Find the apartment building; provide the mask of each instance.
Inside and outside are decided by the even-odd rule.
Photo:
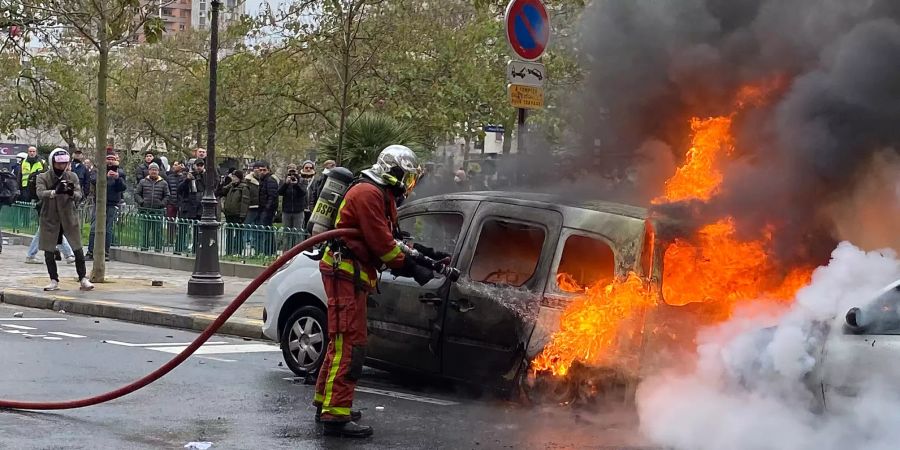
[[[165,24],[166,35],[171,35],[191,29],[192,25],[192,16],[193,0],[172,0],[168,2],[161,2],[165,6],[160,6],[158,14]]]
[[[195,29],[208,29],[210,21],[211,4],[211,0],[191,0],[192,6],[191,26]],[[220,10],[220,24],[226,24],[237,19],[246,12],[246,0],[222,0],[222,6]]]

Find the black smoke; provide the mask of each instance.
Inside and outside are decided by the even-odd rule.
[[[735,216],[745,234],[759,233],[767,225],[779,226],[780,249],[789,249],[795,257],[819,256],[833,248],[833,237],[821,208],[846,195],[857,184],[877,152],[897,153],[900,148],[900,0],[677,0],[595,0],[584,9],[579,39],[582,63],[588,72],[581,92],[571,101],[579,116],[577,148],[596,153],[596,142],[603,142],[601,152],[636,155],[651,140],[670,147],[680,162],[689,141],[688,118],[722,115],[733,111],[734,96],[740,87],[782,77],[786,82],[766,105],[744,110],[734,118],[737,153],[725,168],[726,180],[720,195],[708,204],[662,208],[667,211],[690,212],[701,224],[725,215]]]

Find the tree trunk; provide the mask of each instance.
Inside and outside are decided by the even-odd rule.
[[[60,130],[60,134],[62,138],[68,146],[70,153],[75,151],[76,147],[74,140],[74,133],[71,127],[65,126]]]
[[[343,144],[346,125],[346,120],[348,112],[348,105],[347,105],[350,86],[350,66],[350,54],[352,47],[353,40],[352,29],[354,8],[352,6],[347,13],[346,26],[343,45],[341,84],[342,92],[340,111],[338,142],[336,156],[336,162],[338,166],[343,166]]]
[[[97,176],[95,196],[95,237],[93,249],[94,258],[91,275],[91,281],[95,283],[103,283],[105,279],[105,242],[108,237],[106,233],[107,199],[107,179],[106,150],[108,125],[107,112],[107,95],[109,50],[105,27],[105,21],[101,20],[98,36],[98,40],[101,44],[99,54],[99,66],[97,86],[97,98],[96,113],[97,117],[96,130],[96,146],[95,165],[97,169]]]

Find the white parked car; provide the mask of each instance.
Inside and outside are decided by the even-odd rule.
[[[810,388],[817,396],[822,408],[831,410],[840,409],[842,398],[857,395],[866,384],[875,381],[887,383],[900,394],[900,318],[900,279],[885,288],[872,300],[850,309],[844,318],[837,318],[830,330],[823,346],[819,363],[809,378],[815,384]]]

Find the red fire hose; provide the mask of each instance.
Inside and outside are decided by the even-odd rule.
[[[0,399],[0,408],[36,410],[55,410],[81,408],[106,402],[124,396],[144,387],[164,376],[183,362],[214,334],[236,311],[247,299],[254,292],[271,276],[281,267],[301,252],[310,248],[317,244],[339,237],[355,236],[360,234],[360,230],[340,229],[319,234],[300,243],[289,250],[269,266],[245,288],[240,293],[234,300],[190,345],[164,365],[151,373],[129,384],[112,391],[96,396],[75,400],[56,402],[31,402],[7,400]]]

